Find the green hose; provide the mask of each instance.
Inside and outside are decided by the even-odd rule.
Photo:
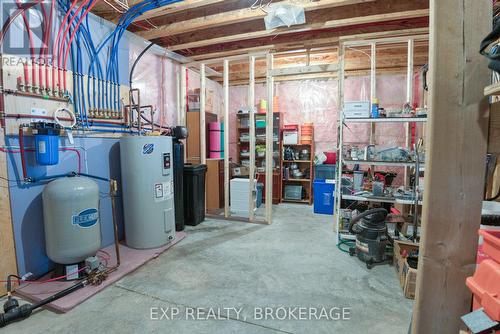
[[[349,253],[349,248],[353,247],[355,246],[355,242],[351,240],[345,239],[340,239],[339,237],[339,242],[337,245],[338,249],[343,252],[345,253]],[[343,248],[342,249],[342,245],[344,245],[348,247],[347,250]]]

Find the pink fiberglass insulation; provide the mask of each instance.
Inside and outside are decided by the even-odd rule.
[[[218,121],[222,123],[223,115],[223,87],[218,83],[209,79],[206,79],[207,101],[211,96],[212,100],[212,107],[209,106],[210,102],[206,104],[206,112],[215,113],[218,117]],[[191,92],[195,90],[200,88],[200,76],[198,73],[188,69],[188,90]]]
[[[293,124],[314,123],[315,152],[335,151],[337,143],[337,121],[339,112],[337,103],[338,95],[338,82],[335,78],[326,80],[311,80],[276,82],[276,94],[279,99],[279,109],[283,116],[283,124]],[[377,95],[381,107],[386,109],[402,108],[406,98],[406,74],[401,74],[377,76]],[[231,86],[230,91],[230,116],[229,131],[230,143],[229,154],[233,161],[237,161],[236,114],[240,109],[247,107],[248,86]],[[378,147],[382,148],[386,147],[405,146],[405,125],[397,123],[392,124],[377,124],[375,134],[375,142]],[[370,78],[366,77],[348,77],[345,82],[344,101],[369,101],[370,96]],[[369,124],[349,124],[348,128],[344,128],[344,143],[364,145],[369,144],[370,128]],[[266,84],[256,84],[255,89],[255,104],[257,105],[260,99],[267,99]],[[420,101],[421,92],[420,85],[421,80],[416,76],[414,94],[414,101]],[[402,184],[403,169],[398,168],[394,170],[399,174],[394,184]]]
[[[133,83],[133,88],[140,88],[141,98],[141,105],[152,105],[155,110],[154,118],[156,123],[166,126],[177,125],[177,94],[176,77],[179,66],[172,61],[148,51],[138,63],[134,72]],[[144,47],[135,43],[130,44],[129,61],[132,65],[142,51]],[[149,119],[150,115],[144,115]]]

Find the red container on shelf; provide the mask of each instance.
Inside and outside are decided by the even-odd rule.
[[[482,307],[484,311],[493,321],[500,321],[500,264],[490,259],[486,259],[478,266],[473,276],[466,279],[466,284],[473,294],[473,310],[476,310]]]
[[[500,231],[484,230],[479,230],[479,235],[483,237],[483,243],[481,249],[482,253],[489,257],[495,261],[500,264]]]
[[[299,125],[297,124],[286,124],[284,125],[283,126],[283,131],[288,131],[292,132],[293,131],[297,131],[297,133],[299,129]]]
[[[336,152],[324,152],[324,153],[327,158],[324,164],[328,164],[332,165],[336,164]]]

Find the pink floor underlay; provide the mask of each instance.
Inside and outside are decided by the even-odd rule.
[[[177,232],[175,240],[171,243],[165,246],[159,248],[144,250],[139,250],[120,245],[120,251],[121,265],[116,271],[112,272],[104,282],[98,286],[87,286],[47,305],[47,308],[57,312],[65,313],[110,285],[138,268],[150,260],[157,257],[171,247],[185,238],[187,234],[184,232]],[[50,282],[43,284],[27,284],[16,290],[16,294],[28,300],[35,302],[39,301],[75,284],[75,282]],[[112,266],[115,262],[114,244],[103,249],[112,256],[108,264]],[[39,280],[45,280],[50,278],[50,273],[44,277]]]

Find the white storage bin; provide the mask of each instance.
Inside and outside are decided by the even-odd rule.
[[[283,145],[294,145],[298,144],[298,132],[294,131],[293,132],[285,131],[283,133]]]
[[[345,118],[369,118],[370,116],[370,102],[368,101],[352,101],[348,102],[344,102],[344,112]]]

